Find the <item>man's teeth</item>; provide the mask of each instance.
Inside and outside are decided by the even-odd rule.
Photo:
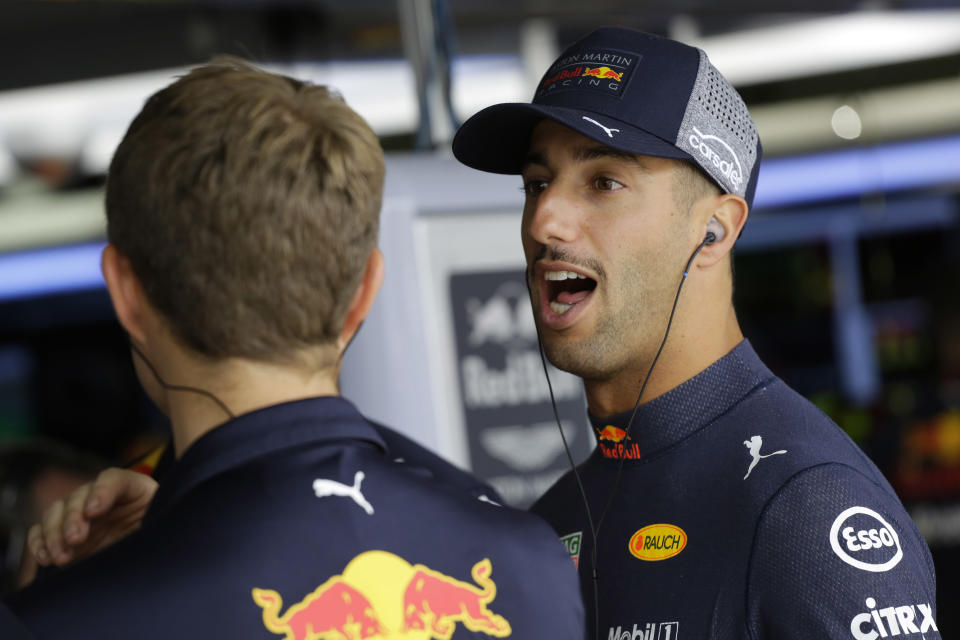
[[[548,304],[553,312],[559,315],[563,314],[570,309],[574,305],[561,303],[559,302],[553,301]]]
[[[586,279],[586,276],[572,271],[545,271],[544,274],[545,280],[558,281],[569,279]]]

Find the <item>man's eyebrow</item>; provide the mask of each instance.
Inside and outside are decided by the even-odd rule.
[[[525,156],[522,168],[524,170],[532,165],[538,165],[546,167],[547,163],[543,154],[539,152],[530,152]]]
[[[586,147],[577,147],[573,153],[575,161],[584,162],[597,159],[608,158],[621,160],[629,162],[643,169],[646,169],[638,156],[628,152],[622,151],[603,145]]]
[[[643,162],[640,157],[634,154],[602,145],[595,146],[588,146],[576,147],[572,152],[574,160],[578,162],[586,162],[598,159],[608,158],[628,162],[647,172],[648,168]],[[534,151],[527,154],[522,165],[522,171],[532,165],[549,166],[546,158],[542,152]]]

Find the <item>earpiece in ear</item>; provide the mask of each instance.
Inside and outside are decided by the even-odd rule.
[[[709,222],[707,226],[707,231],[705,237],[705,244],[709,245],[719,241],[722,241],[725,235],[725,231],[724,228],[714,216]]]

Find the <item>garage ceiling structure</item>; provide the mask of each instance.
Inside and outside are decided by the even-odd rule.
[[[713,61],[739,89],[756,120],[769,157],[960,133],[960,15],[955,0],[902,0],[886,2],[854,2],[847,0],[632,0],[264,0],[7,0],[0,8],[0,59],[6,61],[0,77],[0,188],[4,181],[4,156],[43,167],[47,149],[31,149],[34,140],[73,149],[65,164],[82,168],[87,162],[98,175],[141,99],[166,82],[149,73],[170,75],[221,53],[238,55],[262,64],[296,66],[290,70],[341,88],[349,102],[369,119],[389,150],[444,148],[453,130],[446,111],[461,119],[492,100],[523,99],[561,46],[600,24],[619,24],[669,36],[706,48]],[[454,106],[448,108],[445,95],[451,84]],[[152,87],[145,94],[131,93],[133,87]]]
[[[6,65],[0,77],[0,90],[201,63],[217,53],[230,53],[260,60],[391,58],[403,54],[400,14],[408,0],[50,0],[7,0],[0,10],[0,59],[20,62]],[[904,0],[874,3],[839,0],[769,0],[762,2],[739,0],[590,0],[427,0],[453,29],[458,53],[469,54],[517,52],[524,22],[533,19],[548,19],[555,29],[558,42],[565,43],[597,25],[616,24],[668,35],[708,37],[824,16],[875,10],[910,12],[923,9],[956,9],[956,0]],[[851,86],[840,79],[829,79],[831,86]],[[909,77],[911,71],[893,70],[895,76]],[[763,98],[777,97],[778,91],[766,91]],[[933,67],[951,62],[931,60]]]

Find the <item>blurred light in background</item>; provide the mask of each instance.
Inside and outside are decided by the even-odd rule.
[[[5,147],[17,157],[29,161],[57,158],[76,159],[80,170],[89,175],[104,175],[114,151],[133,118],[150,95],[186,72],[186,67],[0,93],[0,133],[0,150]],[[263,65],[268,69],[335,88],[364,117],[380,137],[409,133],[416,128],[418,116],[414,77],[409,64],[404,59],[364,61],[337,61],[325,63],[299,63],[291,65]],[[511,55],[462,57],[455,61],[453,103],[456,111],[465,117],[492,103],[526,99],[524,68],[518,57]]]
[[[794,157],[778,158],[762,161],[754,205],[759,208],[777,207],[791,204],[935,186],[960,183],[960,136],[906,142]]]
[[[0,255],[0,301],[103,287],[104,283],[100,268],[100,255],[105,243],[94,243],[85,245],[62,247],[43,250]]]
[[[857,139],[861,135],[862,129],[862,125],[860,117],[856,110],[848,105],[843,105],[835,110],[831,119],[831,125],[834,132],[838,137],[849,140]]]
[[[736,85],[745,85],[960,53],[960,10],[900,12],[856,12],[833,17],[798,21],[686,40],[705,49],[715,65]],[[118,141],[147,96],[187,70],[180,68],[2,92],[0,96],[0,147],[25,162],[68,157],[86,175],[103,175]],[[408,61],[401,59],[345,60],[266,67],[338,89],[382,137],[406,134],[416,129],[418,118],[415,77]],[[453,106],[461,120],[491,103],[528,100],[539,69],[556,54],[548,22],[532,20],[524,30],[519,54],[462,56],[453,60]],[[877,135],[894,136],[953,127],[960,109],[960,79],[954,77],[914,86],[876,90],[858,97],[862,126]],[[827,110],[828,118],[844,100],[828,96],[758,106],[752,110],[768,154],[800,145],[835,144],[834,134],[850,140],[857,137],[841,124],[826,126],[820,112]],[[0,185],[3,181],[7,153],[0,149]],[[848,111],[831,116],[846,122]]]
[[[16,172],[15,160],[5,147],[0,144],[0,189],[12,182]],[[3,138],[2,133],[0,130],[0,142]]]
[[[705,49],[714,65],[735,85],[742,85],[814,75],[940,56],[960,51],[960,10],[930,10],[926,11],[861,11],[734,32],[687,42]]]

